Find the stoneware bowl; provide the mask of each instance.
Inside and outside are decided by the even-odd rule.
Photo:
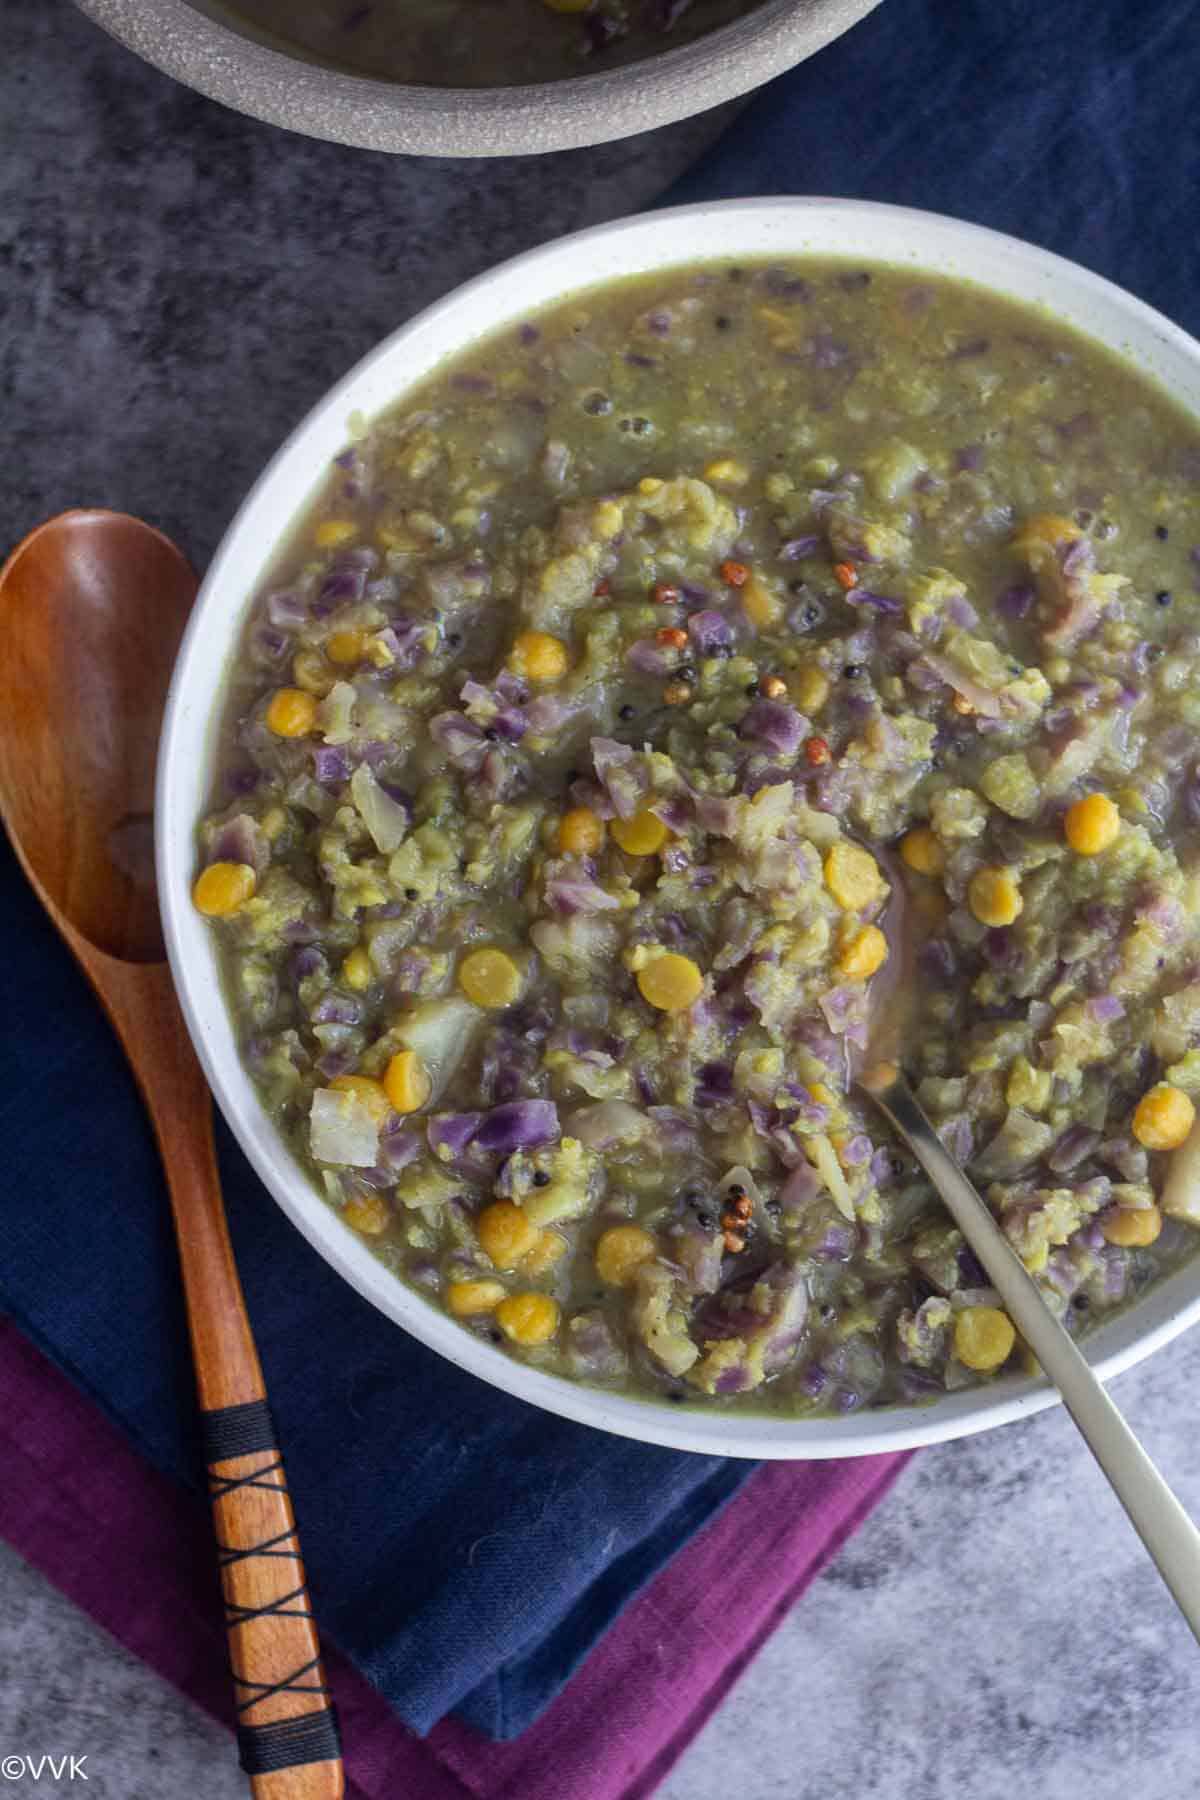
[[[161,71],[240,112],[307,135],[381,151],[453,157],[511,156],[597,144],[666,125],[740,96],[806,59],[870,11],[879,0],[765,0],[746,16],[694,41],[626,66],[537,85],[465,89],[413,86],[355,75],[278,46],[200,0],[76,0],[82,11]]]
[[[282,1144],[243,1068],[222,992],[211,931],[191,905],[196,823],[207,801],[224,670],[237,649],[248,604],[266,578],[274,549],[344,446],[351,414],[376,415],[449,355],[594,282],[697,262],[717,243],[725,256],[751,258],[813,253],[868,260],[963,277],[1038,306],[1124,355],[1200,415],[1200,344],[1137,300],[1082,268],[1006,236],[933,215],[875,204],[779,198],[693,206],[641,216],[573,235],[515,259],[458,289],[392,335],[355,367],[298,426],[252,489],[217,551],[182,645],[165,715],[156,804],[158,873],[169,957],[191,1033],[219,1103],[261,1179],[298,1229],[331,1265],[385,1315],[461,1367],[551,1412],[639,1439],[701,1452],[760,1458],[814,1458],[876,1453],[956,1437],[1015,1420],[1055,1403],[1058,1395],[1040,1378],[1009,1376],[923,1404],[833,1418],[797,1419],[650,1403],[578,1385],[525,1365],[465,1330],[386,1271],[321,1198]],[[1105,1379],[1143,1359],[1200,1317],[1200,1257],[1179,1270],[1085,1340],[1087,1354]]]

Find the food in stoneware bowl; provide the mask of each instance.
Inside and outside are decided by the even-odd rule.
[[[971,1392],[1024,1369],[1010,1321],[920,1172],[851,1087],[878,1010],[903,1019],[906,1065],[945,1142],[974,1175],[1050,1305],[1080,1334],[1184,1280],[1200,1210],[1189,1162],[1200,1065],[1193,682],[1200,505],[1200,430],[1159,385],[1050,313],[938,271],[753,242],[740,255],[664,266],[521,310],[334,440],[327,470],[277,551],[230,602],[239,619],[188,883],[223,973],[232,1028],[259,1101],[340,1229],[477,1347],[536,1373],[743,1424],[761,1454],[766,1410],[801,1444],[866,1412],[877,1434],[887,1407],[970,1418]]]
[[[76,0],[82,11],[160,69],[226,105],[291,130],[382,151],[447,156],[532,154],[605,142],[692,116],[747,92],[801,62],[857,23],[879,0],[404,0],[298,0]]]
[[[360,74],[396,81],[464,89],[554,81],[600,68],[617,68],[690,42],[753,9],[756,0],[578,0],[432,0],[395,4],[362,4],[357,0],[304,0],[241,0],[221,10],[261,28],[280,43]]]

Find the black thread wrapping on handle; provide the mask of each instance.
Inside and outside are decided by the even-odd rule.
[[[327,1703],[316,1711],[262,1725],[238,1724],[237,1735],[241,1765],[251,1775],[322,1760],[337,1760],[341,1753],[336,1714],[328,1702],[329,1688],[315,1678],[321,1668],[319,1655],[272,1684],[250,1681],[233,1672],[234,1685],[244,1695],[235,1706],[239,1717],[277,1694],[321,1695]],[[273,1422],[266,1400],[207,1411],[200,1416],[205,1459],[211,1465],[259,1452],[276,1452],[274,1458],[240,1476],[222,1476],[209,1467],[210,1497],[214,1503],[243,1488],[286,1494],[282,1460],[277,1454]],[[226,1597],[225,1610],[228,1632],[262,1617],[313,1618],[303,1583],[260,1607],[248,1608]],[[240,1548],[217,1542],[221,1570],[255,1557],[301,1559],[294,1527],[254,1544]]]
[[[259,1726],[250,1725],[238,1726],[237,1733],[240,1764],[244,1771],[253,1776],[303,1764],[339,1759],[341,1752],[340,1734],[334,1709],[328,1707],[302,1716]]]
[[[268,1402],[263,1399],[246,1403],[206,1411],[201,1414],[201,1427],[204,1461],[210,1465],[255,1452],[274,1449],[276,1445],[274,1426]]]

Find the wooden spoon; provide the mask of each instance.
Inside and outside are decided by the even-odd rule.
[[[202,1417],[235,1692],[241,1762],[261,1800],[336,1800],[344,1791],[336,1718],[325,1682],[288,1491],[226,1225],[215,1158],[209,1093],[189,1040],[166,963],[154,883],[152,816],[156,745],[167,684],[196,587],[195,575],[170,540],[135,518],[104,511],[72,511],[46,522],[21,543],[0,572],[0,610],[6,646],[0,720],[0,813],[31,884],[88,976],[121,1039],[151,1117],[165,1166],[178,1240]]]

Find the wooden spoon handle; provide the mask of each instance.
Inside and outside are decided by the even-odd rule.
[[[336,1716],[327,1689],[289,1494],[228,1232],[215,1157],[210,1096],[183,1022],[168,973],[163,966],[116,964],[91,952],[83,958],[128,1051],[162,1151],[177,1233],[199,1397],[234,1684],[240,1759],[260,1800],[341,1800],[343,1776]]]
[[[240,1759],[256,1795],[278,1800],[332,1800],[343,1792],[338,1729],[323,1669],[285,1475],[267,1402],[262,1398],[203,1412],[202,1423],[234,1685]]]

